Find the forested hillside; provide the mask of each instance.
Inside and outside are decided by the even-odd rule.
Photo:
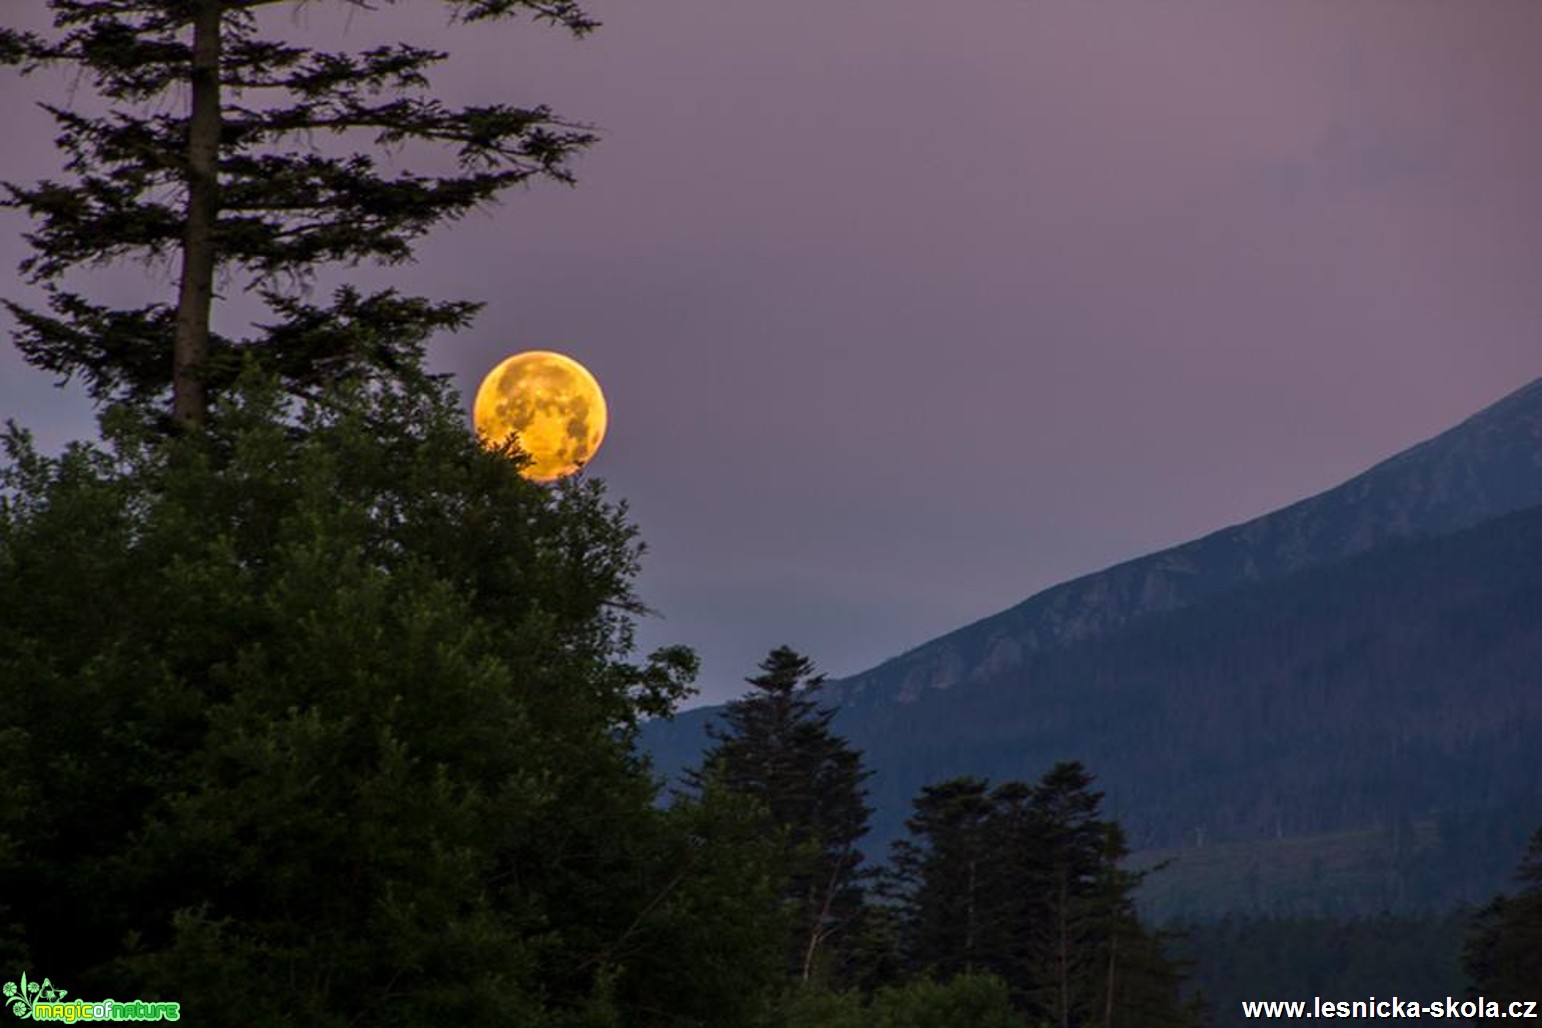
[[[1422,820],[1400,818],[1360,828],[1318,834],[1239,841],[1148,850],[1140,854],[1136,866],[1162,869],[1146,879],[1140,895],[1142,911],[1159,922],[1176,918],[1193,923],[1228,917],[1355,918],[1390,912],[1419,913],[1481,905],[1509,879],[1535,825],[1542,824],[1542,796],[1476,811],[1447,811]]]
[[[1193,989],[1201,996],[1211,1028],[1232,1028],[1246,1023],[1240,1004],[1255,1000],[1365,1000],[1371,996],[1416,999],[1424,1004],[1447,996],[1462,997],[1469,983],[1461,967],[1461,955],[1470,920],[1469,911],[1460,910],[1420,916],[1379,916],[1348,920],[1309,918],[1231,918],[1212,924],[1185,925],[1175,951],[1193,963]],[[1343,1019],[1346,1024],[1384,1023],[1366,1019]]]
[[[1028,778],[1061,759],[1082,759],[1096,768],[1135,850],[1189,850],[1187,865],[1168,872],[1181,887],[1152,882],[1166,912],[1227,909],[1305,914],[1425,908],[1479,898],[1496,888],[1534,819],[1542,770],[1534,754],[1542,716],[1542,510],[1538,507],[1442,538],[1399,542],[1351,559],[1151,618],[1102,639],[1035,656],[1021,666],[958,690],[927,693],[911,704],[865,703],[843,709],[835,720],[873,767],[874,840],[895,837],[908,800],[922,784],[957,775]],[[706,711],[649,737],[663,769],[690,756],[689,735]],[[1245,855],[1215,865],[1214,883],[1197,870],[1227,842],[1247,844]]]
[[[1016,775],[1074,754],[1097,768],[1138,848],[1322,832],[1499,805],[1536,793],[1542,781],[1535,743],[1542,720],[1542,509],[1533,509],[1452,536],[1398,544],[1269,586],[1242,591],[1139,624],[1118,635],[1049,655],[966,690],[849,712],[842,725],[878,770],[874,794],[881,813],[923,781],[949,774]]]

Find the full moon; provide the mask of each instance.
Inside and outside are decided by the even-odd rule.
[[[488,373],[478,389],[473,406],[473,423],[485,446],[499,447],[513,437],[532,460],[521,471],[526,478],[538,482],[551,482],[576,472],[592,458],[604,438],[607,425],[607,406],[597,381],[583,365],[565,355],[548,351],[526,351],[505,359]]]

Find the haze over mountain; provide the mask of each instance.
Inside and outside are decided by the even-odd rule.
[[[960,774],[1032,780],[1057,759],[1080,759],[1097,774],[1138,848],[1308,835],[1530,803],[1542,790],[1535,740],[1542,735],[1542,383],[1539,379],[1444,433],[1318,496],[1201,539],[1058,586],[826,689],[841,707],[836,726],[866,752],[876,808],[873,852],[900,831],[910,798],[926,783]],[[648,726],[643,739],[665,773],[697,760],[712,707]],[[1432,870],[1418,887],[1453,895]],[[1399,860],[1414,860],[1405,840]]]

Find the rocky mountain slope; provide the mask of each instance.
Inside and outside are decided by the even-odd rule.
[[[1052,587],[1009,609],[937,638],[863,673],[830,685],[827,695],[841,704],[885,698],[910,703],[927,690],[944,689],[1003,674],[1032,654],[1096,638],[1146,615],[1174,610],[1231,589],[1271,580],[1360,553],[1392,540],[1445,534],[1542,502],[1542,379],[1538,379],[1438,436],[1398,454],[1337,487],[1274,512],[1181,545]]]
[[[928,782],[960,774],[1031,780],[1057,760],[1080,759],[1099,777],[1136,847],[1151,848],[1310,835],[1506,806],[1542,791],[1542,505],[1445,536],[1387,544],[1351,558],[1154,615],[1093,640],[1029,655],[1020,665],[951,692],[928,692],[914,701],[844,708],[836,722],[878,772],[870,784],[879,826],[895,833],[911,798]]]

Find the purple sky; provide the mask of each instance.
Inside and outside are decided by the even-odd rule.
[[[607,391],[613,424],[592,470],[629,502],[651,550],[640,591],[664,616],[643,626],[644,645],[685,641],[704,656],[703,697],[727,699],[770,647],[790,643],[836,675],[852,673],[1057,582],[1252,516],[1330,486],[1542,374],[1542,64],[1542,5],[1530,0],[1246,3],[851,0],[835,3],[596,3],[606,27],[582,43],[529,24],[450,29],[434,4],[353,17],[347,46],[400,37],[455,52],[439,80],[448,100],[539,102],[604,129],[604,141],[578,163],[579,188],[536,187],[427,241],[415,266],[355,278],[490,302],[474,329],[441,342],[435,360],[470,395],[484,370],[520,348],[562,349],[589,365]],[[1,177],[21,181],[57,172],[50,125],[29,103],[61,94],[60,77],[5,81],[0,91]],[[0,346],[0,409],[52,442],[91,431],[89,409]],[[103,276],[98,295],[137,303],[166,281],[121,274]],[[21,220],[0,215],[0,266],[22,258]],[[320,38],[338,21],[315,3],[297,24]]]

